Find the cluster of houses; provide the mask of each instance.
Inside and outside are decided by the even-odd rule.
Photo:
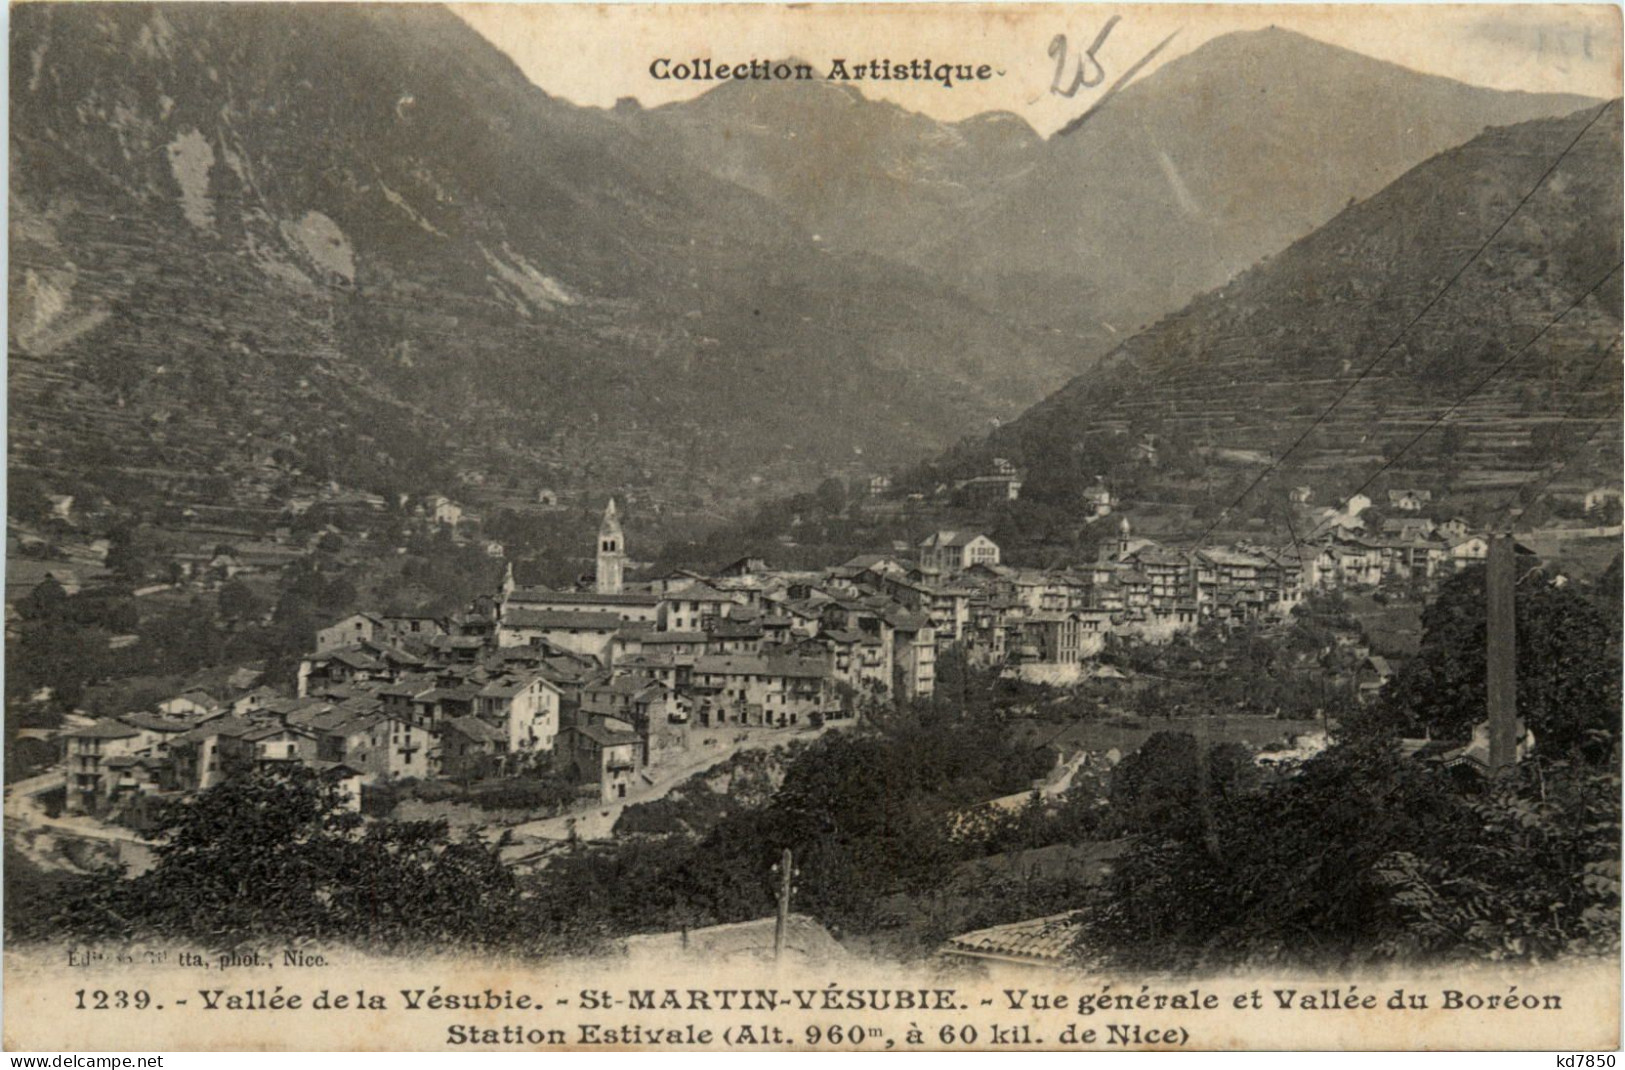
[[[72,810],[106,812],[131,798],[206,789],[239,768],[299,762],[357,786],[400,778],[446,778],[466,782],[546,770],[574,778],[586,797],[620,799],[682,757],[696,734],[731,728],[813,726],[854,716],[873,705],[931,696],[939,654],[958,648],[971,663],[1064,683],[1090,674],[1108,635],[1157,642],[1209,620],[1235,621],[1288,612],[1309,590],[1373,585],[1395,577],[1427,576],[1483,558],[1488,544],[1461,524],[1401,515],[1373,534],[1333,517],[1314,543],[1288,548],[1247,545],[1178,550],[1135,535],[1127,518],[1094,562],[1050,571],[1007,567],[996,542],[976,531],[937,530],[919,544],[913,562],[887,554],[862,555],[823,571],[776,571],[757,558],[744,558],[709,576],[684,569],[636,582],[627,581],[624,535],[613,500],[601,520],[593,580],[566,591],[548,587],[524,562],[511,562],[501,588],[448,618],[356,613],[323,629],[300,664],[293,696],[256,686],[227,698],[187,695],[148,712],[92,723],[68,734],[67,805]]]
[[[1312,540],[1318,552],[1314,561],[1315,584],[1322,588],[1350,588],[1375,587],[1384,583],[1424,581],[1447,575],[1486,558],[1489,539],[1459,516],[1439,521],[1423,515],[1433,499],[1427,490],[1398,489],[1387,492],[1388,506],[1394,512],[1374,526],[1365,517],[1373,502],[1364,495],[1356,495],[1340,509],[1323,509]]]
[[[598,535],[596,579],[589,590],[554,590],[535,582],[524,564],[511,565],[501,590],[449,618],[356,613],[317,632],[315,649],[302,658],[291,697],[260,686],[223,699],[196,691],[161,705],[160,709],[86,724],[66,734],[66,805],[71,811],[106,813],[145,798],[206,789],[237,770],[294,762],[348,782],[357,800],[363,784],[402,778],[446,778],[465,782],[546,770],[575,778],[589,797],[617,800],[682,755],[695,735],[727,728],[811,726],[854,715],[860,703],[894,692],[912,696],[931,692],[935,639],[926,616],[894,603],[847,607],[842,613],[777,611],[753,560],[712,579],[681,572],[638,584],[626,584],[623,533],[612,501]]]

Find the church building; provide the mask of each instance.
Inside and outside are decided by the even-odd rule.
[[[625,561],[624,537],[615,501],[612,497],[608,502],[599,529],[596,560],[596,591],[600,594],[618,594],[622,593]]]

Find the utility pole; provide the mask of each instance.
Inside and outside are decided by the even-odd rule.
[[[793,882],[795,874],[791,849],[786,848],[782,853],[780,862],[772,868],[779,878],[778,901],[774,940],[774,957],[776,962],[781,958],[787,930],[791,901],[795,888]]]
[[[1517,740],[1516,717],[1515,551],[1511,535],[1503,534],[1492,535],[1488,550],[1486,584],[1487,642],[1487,696],[1489,727],[1489,764],[1492,777],[1515,763]]]

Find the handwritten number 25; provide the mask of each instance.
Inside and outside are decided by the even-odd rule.
[[[1120,16],[1114,15],[1103,26],[1088,49],[1076,61],[1070,84],[1063,87],[1066,77],[1069,56],[1068,41],[1065,34],[1056,34],[1048,46],[1048,55],[1056,61],[1056,68],[1051,87],[1051,93],[1068,98],[1074,97],[1080,89],[1091,89],[1100,85],[1105,79],[1104,69],[1096,57],[1096,53],[1104,44],[1115,25],[1120,21]]]

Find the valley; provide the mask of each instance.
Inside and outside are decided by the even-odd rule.
[[[806,954],[978,978],[1003,967],[1128,977],[1489,962],[1498,969],[1617,957],[1625,106],[1579,77],[1489,89],[1278,27],[1219,32],[1091,98],[1048,136],[1033,123],[1044,110],[910,110],[887,97],[899,81],[962,96],[1008,72],[924,43],[824,62],[753,39],[709,55],[627,51],[626,93],[582,105],[479,18],[436,5],[21,4],[12,13],[5,740],[7,941],[184,942],[242,954],[283,942],[401,956],[448,950],[519,964],[620,960],[659,948],[717,968]],[[560,37],[547,51],[574,61],[587,43]]]

